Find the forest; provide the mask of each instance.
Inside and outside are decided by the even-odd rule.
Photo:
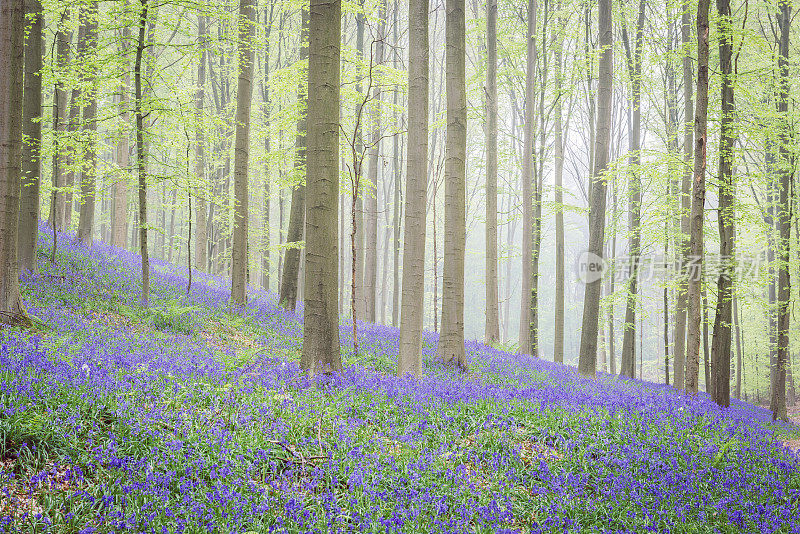
[[[166,0],[0,0],[0,532],[61,533],[462,532],[780,532],[800,532],[800,407],[794,375],[800,371],[800,172],[800,29],[790,0]]]

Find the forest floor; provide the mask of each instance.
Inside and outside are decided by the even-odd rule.
[[[800,435],[795,424],[772,424],[768,410],[737,401],[723,411],[702,394],[690,399],[665,386],[601,375],[595,381],[584,380],[571,368],[468,342],[469,374],[457,372],[435,361],[436,334],[424,334],[425,375],[419,379],[395,377],[398,330],[386,326],[359,324],[360,354],[351,354],[350,324],[340,328],[345,366],[342,374],[308,379],[298,370],[303,315],[280,310],[274,295],[253,288],[244,310],[229,309],[227,281],[197,273],[188,295],[186,270],[155,260],[150,307],[139,306],[139,256],[100,244],[85,250],[61,236],[55,265],[42,252],[37,273],[23,276],[23,298],[38,327],[33,332],[9,329],[0,332],[0,532],[239,532],[773,532],[800,532],[800,459],[794,449]],[[51,244],[45,231],[39,239],[44,250]]]

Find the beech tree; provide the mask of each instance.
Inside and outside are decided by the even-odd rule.
[[[303,230],[306,218],[306,185],[303,180],[309,175],[306,160],[307,140],[306,133],[308,124],[306,111],[302,107],[302,103],[308,100],[307,86],[298,88],[298,98],[301,102],[297,127],[297,133],[295,143],[295,157],[294,162],[295,170],[300,172],[301,177],[299,183],[295,184],[292,190],[290,213],[286,241],[291,246],[286,250],[283,265],[283,272],[280,282],[280,288],[279,301],[285,309],[295,311],[298,292],[300,257],[301,252],[300,243],[303,238]],[[301,9],[301,16],[300,59],[308,58],[308,46],[309,16],[307,11]]]
[[[407,142],[406,187],[404,217],[404,239],[398,370],[398,375],[412,374],[418,377],[422,372],[422,337],[423,325],[426,231],[426,211],[428,164],[429,42],[428,0],[409,0],[408,131]]]
[[[240,9],[238,25],[239,49],[239,74],[238,78],[234,166],[234,190],[235,204],[233,224],[233,242],[231,264],[231,300],[233,305],[242,306],[246,303],[246,290],[248,278],[248,223],[249,219],[248,176],[250,141],[250,111],[251,107],[254,63],[253,37],[255,32],[256,4],[254,0],[240,0]]]
[[[309,374],[341,371],[342,367],[339,339],[339,328],[337,304],[338,284],[338,210],[339,167],[338,163],[341,26],[341,0],[311,0],[309,18],[308,73],[307,194],[305,272],[303,344],[301,368]]]
[[[597,92],[597,121],[594,154],[594,164],[590,197],[589,218],[589,239],[587,261],[593,263],[602,262],[605,230],[606,202],[606,182],[603,174],[608,164],[611,122],[611,108],[613,65],[613,30],[611,0],[598,0],[598,42],[600,50],[598,87]],[[578,369],[582,375],[594,378],[596,373],[597,351],[597,340],[599,324],[599,311],[602,288],[602,278],[598,277],[587,280],[585,287]]]
[[[780,0],[777,14],[778,30],[778,96],[777,105],[779,136],[780,175],[776,181],[778,204],[777,218],[779,242],[778,253],[777,302],[777,359],[771,387],[771,405],[773,421],[777,420],[788,421],[786,391],[786,381],[789,370],[789,343],[790,303],[791,291],[789,273],[791,225],[791,213],[790,186],[794,172],[790,155],[791,133],[789,119],[789,91],[790,87],[789,68],[789,48],[792,14],[791,0]]]
[[[699,0],[696,21],[698,46],[696,104],[694,134],[695,145],[690,224],[689,255],[688,261],[693,268],[688,272],[688,304],[685,389],[688,394],[696,394],[698,390],[699,358],[701,339],[702,302],[701,295],[703,252],[703,224],[704,218],[707,127],[709,60],[709,10],[710,0]]]
[[[17,259],[17,231],[19,208],[22,147],[22,112],[24,55],[23,44],[25,31],[24,22],[25,5],[23,0],[0,0],[0,223],[2,227],[0,235],[0,321],[6,324],[30,323],[21,301],[19,282],[19,265]]]
[[[732,72],[733,46],[732,24],[730,0],[717,0],[719,39],[719,57],[722,80],[721,87],[721,104],[719,162],[718,173],[719,197],[718,223],[720,238],[720,247],[721,267],[717,283],[717,300],[711,350],[711,383],[706,385],[713,399],[721,406],[726,407],[730,405],[730,382],[732,311],[734,267],[733,262],[735,258],[734,241],[734,203],[735,195],[733,175],[734,115],[734,101]]]
[[[96,198],[96,175],[98,163],[97,148],[97,124],[96,120],[98,103],[98,82],[96,68],[91,59],[97,50],[98,42],[98,12],[99,0],[93,0],[87,4],[80,15],[83,39],[79,39],[77,55],[83,69],[82,89],[83,93],[82,98],[89,101],[83,109],[83,129],[88,139],[81,171],[80,198],[81,203],[78,226],[75,239],[85,245],[91,244],[93,240]]]
[[[446,0],[446,30],[447,42],[446,53],[447,121],[445,171],[445,215],[442,311],[438,353],[445,363],[452,363],[462,370],[467,368],[464,340],[464,266],[466,231],[466,162],[467,116],[465,66],[466,36],[464,0]]]
[[[499,306],[497,232],[497,177],[498,173],[497,152],[497,116],[498,112],[497,91],[497,0],[487,0],[486,12],[487,28],[487,63],[485,103],[486,117],[485,135],[486,143],[486,261],[486,321],[484,338],[487,343],[499,342]]]
[[[24,74],[23,131],[22,164],[22,184],[19,216],[18,251],[21,271],[36,269],[36,251],[38,240],[38,223],[39,217],[42,137],[42,62],[44,34],[44,14],[40,0],[26,0],[25,4],[27,31],[27,37],[25,45]]]

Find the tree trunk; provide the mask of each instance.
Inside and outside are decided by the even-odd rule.
[[[25,6],[23,0],[0,0],[0,223],[2,227],[0,234],[0,300],[0,322],[7,324],[31,324],[21,302],[19,282],[19,268],[17,260],[17,229],[19,214],[21,159],[22,154],[23,82],[24,58],[23,44],[25,31],[24,23]]]
[[[36,253],[38,238],[38,227],[40,194],[42,130],[41,126],[42,110],[42,64],[44,16],[41,0],[25,0],[27,40],[24,46],[23,136],[21,171],[21,193],[18,229],[18,255],[19,267],[22,272],[36,269]]]
[[[366,207],[364,220],[365,232],[365,257],[364,278],[365,310],[364,320],[372,323],[376,322],[377,278],[378,256],[378,202],[380,143],[381,131],[380,127],[381,113],[381,84],[371,79],[370,84],[373,88],[370,118],[372,130],[370,138],[368,171],[369,187],[369,194],[364,194]],[[380,22],[378,26],[376,39],[374,43],[375,53],[374,59],[370,59],[370,71],[369,76],[375,78],[375,71],[383,62],[384,51],[386,7],[386,0],[380,0],[379,15]]]
[[[311,0],[309,28],[308,63],[308,131],[307,170],[308,206],[306,219],[305,314],[301,368],[312,375],[316,372],[336,372],[342,369],[339,341],[339,326],[337,308],[338,279],[337,274],[338,212],[337,208],[339,179],[338,159],[339,145],[340,44],[341,40],[341,0]]]
[[[717,283],[717,298],[711,352],[712,387],[713,399],[719,406],[726,407],[730,406],[730,385],[732,305],[732,293],[735,257],[734,240],[734,209],[735,195],[733,179],[734,107],[732,60],[732,24],[730,0],[716,0],[719,17],[718,27],[720,68],[722,77],[721,92],[721,104],[719,164],[718,170],[719,196],[718,222],[720,237],[720,271]]]
[[[292,190],[290,214],[286,242],[293,244],[284,252],[283,272],[280,283],[279,301],[284,308],[291,311],[295,311],[297,299],[301,249],[299,244],[303,238],[303,228],[306,222],[306,188],[302,179]],[[296,170],[306,168],[306,181],[308,180],[307,149],[307,140],[306,133],[308,124],[306,113],[301,112],[298,120],[295,147],[296,151],[294,164]],[[308,47],[309,15],[307,11],[301,10],[301,41],[300,58],[307,58],[309,53]],[[306,87],[298,87],[298,95],[300,99],[308,99],[310,93],[306,93]]]
[[[460,369],[467,369],[464,341],[464,270],[466,227],[466,188],[465,179],[467,119],[465,70],[465,0],[446,0],[446,77],[447,120],[445,174],[445,218],[441,329],[438,352],[444,363],[453,363]]]
[[[269,291],[270,285],[270,258],[271,254],[270,245],[270,223],[271,183],[269,158],[264,158],[264,191],[262,213],[262,224],[261,277],[260,284],[263,289]],[[270,137],[271,133],[270,120],[270,36],[273,18],[274,3],[269,3],[269,9],[264,9],[265,44],[264,55],[264,74],[262,84],[262,97],[265,135],[264,140],[264,150],[266,155],[270,155]]]
[[[238,30],[239,68],[237,95],[236,126],[234,160],[234,193],[235,201],[233,227],[233,244],[231,254],[231,302],[236,306],[245,306],[247,299],[248,244],[249,208],[248,177],[250,138],[250,114],[252,98],[254,59],[253,39],[255,34],[256,12],[256,0],[240,0],[239,26]]]
[[[691,17],[689,0],[684,0],[682,6],[681,27],[684,55],[682,59],[684,102],[684,136],[683,147],[685,164],[681,183],[680,204],[681,214],[680,218],[681,230],[678,238],[679,278],[676,299],[676,312],[674,341],[673,386],[678,389],[685,389],[686,340],[688,265],[691,253],[689,248],[691,187],[692,179],[692,167],[694,136],[693,130],[694,124],[692,56],[690,51],[691,39]]]
[[[96,120],[98,83],[97,74],[93,67],[83,76],[83,90],[89,93],[81,96],[88,99],[88,103],[83,112],[83,129],[89,139],[84,157],[85,163],[82,167],[81,186],[81,206],[76,240],[86,246],[92,244],[95,213],[95,198],[97,163],[97,124]],[[81,13],[81,24],[84,28],[84,40],[79,44],[77,54],[79,63],[90,66],[94,63],[92,56],[96,54],[97,44],[98,20],[97,20],[99,0],[92,0]],[[87,91],[88,84],[92,86]]]
[[[688,272],[688,333],[687,337],[685,389],[688,394],[694,395],[698,392],[699,354],[701,339],[701,296],[703,249],[703,234],[707,133],[708,88],[709,64],[709,8],[710,0],[699,0],[697,13],[698,65],[694,140],[695,138],[694,166],[690,223],[689,256],[686,260],[693,270]]]
[[[54,222],[56,229],[62,230],[64,221],[64,207],[65,161],[63,146],[63,139],[67,124],[67,92],[62,78],[70,62],[70,46],[71,34],[67,29],[69,17],[69,8],[65,8],[58,25],[58,29],[55,37],[56,45],[56,80],[54,90],[53,123],[53,167],[52,180],[53,190],[50,220]]]
[[[75,170],[76,162],[82,160],[82,155],[77,152],[74,142],[70,141],[70,145],[65,159],[67,170],[64,179],[64,217],[63,228],[67,231],[71,230],[73,206],[73,190],[76,174]],[[67,128],[69,134],[74,134],[79,126],[81,109],[80,105],[81,97],[80,87],[76,85],[71,92],[69,116]],[[81,25],[78,31],[78,44],[84,40],[85,27]],[[82,10],[79,7],[78,12],[78,19]]]
[[[593,177],[590,199],[590,233],[587,259],[589,263],[587,267],[602,262],[605,225],[606,197],[606,184],[603,175],[608,163],[610,138],[613,64],[613,29],[611,0],[598,0],[599,17],[598,22],[600,56],[597,98],[598,110],[595,145]],[[596,364],[599,311],[602,283],[602,277],[597,276],[587,280],[585,285],[584,304],[579,355],[579,371],[582,375],[593,378],[596,374]]]
[[[779,91],[777,109],[779,117],[780,137],[779,156],[780,174],[776,181],[778,201],[777,223],[779,233],[777,299],[778,303],[777,316],[777,363],[772,386],[772,420],[788,421],[786,391],[786,379],[789,362],[790,288],[789,270],[791,229],[790,188],[793,172],[790,150],[792,140],[789,117],[789,50],[792,10],[790,0],[780,0],[778,17],[779,32],[778,57]]]
[[[421,352],[424,309],[424,292],[427,188],[428,164],[429,56],[428,13],[428,0],[409,0],[408,121],[403,261],[398,368],[398,376],[409,374],[416,376],[422,375],[422,357]]]
[[[531,271],[533,258],[533,228],[534,224],[533,203],[534,169],[533,154],[534,146],[534,104],[535,68],[537,60],[538,49],[536,45],[536,26],[537,0],[527,0],[527,18],[528,24],[526,38],[527,45],[524,112],[522,170],[522,208],[523,226],[522,251],[522,274],[520,308],[519,354],[531,354],[532,349],[530,335],[531,317],[532,275]]]
[[[486,308],[485,343],[490,344],[499,342],[499,316],[497,226],[497,175],[498,171],[497,152],[498,111],[497,92],[497,0],[487,0],[487,74],[485,103],[486,111],[486,207]]]
[[[641,173],[640,169],[641,161],[641,71],[646,1],[641,0],[639,4],[634,50],[632,55],[626,28],[623,26],[622,33],[626,51],[628,72],[631,84],[632,118],[629,142],[629,177],[629,228],[630,232],[629,245],[629,276],[623,337],[621,364],[621,375],[633,378],[635,374],[635,343],[639,261],[641,241]]]
[[[195,155],[195,166],[198,185],[195,195],[196,228],[195,249],[194,253],[195,259],[195,268],[204,271],[208,269],[208,252],[207,187],[205,152],[206,144],[204,122],[204,115],[207,54],[206,48],[207,30],[206,16],[198,15],[198,43],[202,48],[200,59],[197,69],[197,90],[195,94],[195,136],[196,140]]]
[[[358,186],[353,198],[352,229],[355,233],[355,241],[352,252],[355,265],[355,269],[352,282],[355,296],[355,316],[363,318],[366,312],[366,307],[364,287],[365,258],[364,249],[365,242],[364,215],[364,207],[362,187],[360,183],[361,175],[359,169]],[[359,60],[364,62],[364,42],[365,20],[363,12],[363,0],[355,17],[356,23],[356,52]],[[364,103],[362,82],[359,70],[356,86],[356,91],[358,98],[355,108],[354,114],[358,115],[362,113],[362,109]],[[356,146],[355,151],[359,155],[363,153],[363,138],[360,125],[354,133]]]
[[[148,16],[148,0],[140,0],[141,5],[138,26],[138,38],[135,57],[134,72],[135,98],[136,132],[136,157],[138,180],[138,214],[139,242],[142,272],[142,280],[141,303],[146,308],[149,304],[149,259],[147,225],[147,193],[146,158],[144,136],[144,123],[145,119],[142,107],[143,102],[142,79],[142,63],[144,50],[146,46],[146,35]]]
[[[118,137],[116,158],[118,173],[113,189],[113,196],[114,200],[111,244],[116,247],[125,248],[127,237],[128,196],[128,182],[130,166],[129,125],[130,121],[129,106],[129,98],[130,78],[128,56],[131,46],[130,37],[131,33],[129,25],[123,25],[119,49],[120,56],[124,59],[125,70],[119,88],[120,93],[118,103],[120,118],[120,132]]]
[[[554,108],[555,120],[554,128],[555,142],[554,180],[555,222],[555,272],[554,351],[553,362],[563,363],[564,359],[565,294],[565,235],[563,205],[564,134],[562,120],[562,92],[563,88],[562,71],[563,51],[565,39],[566,21],[564,17],[559,15],[557,32],[558,36],[555,52],[555,68],[556,100]],[[558,11],[562,6],[559,1]],[[610,358],[614,355],[609,350]]]
[[[735,332],[736,354],[736,375],[735,398],[740,399],[742,398],[743,372],[743,363],[741,331],[738,308],[738,300],[735,293],[732,298],[733,300],[732,304],[733,322]]]
[[[400,275],[401,221],[402,191],[401,186],[402,172],[400,167],[401,155],[401,149],[399,145],[400,134],[396,134],[392,137],[393,149],[393,162],[392,166],[394,182],[393,207],[393,276],[392,307],[392,326],[399,327],[400,305]],[[393,40],[394,46],[398,46],[400,40],[398,35],[400,4],[399,0],[394,3],[393,16]],[[393,68],[397,68],[399,55],[395,50],[392,55],[393,59],[392,64]],[[398,92],[393,90],[393,106],[396,111],[398,104]],[[403,117],[401,115],[401,123],[404,123]]]

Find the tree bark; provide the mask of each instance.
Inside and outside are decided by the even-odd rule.
[[[598,5],[599,14],[598,23],[600,56],[597,98],[598,110],[595,145],[593,177],[590,199],[590,230],[588,252],[588,258],[590,262],[602,261],[605,226],[606,196],[606,184],[603,175],[608,163],[610,138],[613,64],[613,29],[611,0],[599,0]],[[596,373],[597,340],[602,278],[588,280],[585,285],[584,304],[578,369],[582,375],[594,378]]]
[[[485,100],[486,114],[486,255],[486,305],[485,342],[491,344],[499,341],[499,305],[497,227],[497,178],[498,170],[497,151],[498,147],[497,138],[498,125],[497,78],[497,0],[487,0],[487,75]]]
[[[398,366],[398,376],[409,374],[416,376],[422,375],[422,332],[424,312],[424,291],[428,158],[429,61],[428,0],[409,0],[408,124],[404,226],[403,263]]]
[[[533,209],[534,165],[533,159],[534,141],[534,102],[535,70],[537,59],[538,49],[536,45],[536,26],[537,0],[527,0],[527,18],[528,24],[526,38],[527,43],[525,93],[523,137],[522,174],[522,201],[523,205],[522,214],[523,221],[522,256],[522,274],[520,307],[519,354],[531,354],[532,349],[530,336],[531,318],[531,298],[533,289],[531,283],[532,275],[534,218]]]
[[[239,59],[234,160],[234,193],[235,201],[233,223],[233,244],[231,254],[231,303],[236,306],[245,306],[247,299],[248,243],[249,210],[248,177],[250,138],[250,113],[251,109],[254,61],[253,37],[255,33],[256,15],[256,0],[240,0],[238,39]]]
[[[629,228],[630,232],[629,245],[629,276],[623,337],[621,364],[621,375],[633,378],[635,374],[635,343],[639,261],[641,242],[641,173],[640,169],[641,161],[641,72],[646,0],[640,0],[636,29],[634,50],[631,54],[627,31],[624,25],[622,32],[626,51],[628,71],[631,84],[632,121],[629,142],[629,178]]]
[[[24,50],[23,138],[21,172],[21,192],[18,233],[18,255],[19,267],[22,272],[36,269],[36,253],[38,238],[38,229],[40,194],[42,130],[41,126],[42,110],[42,64],[44,17],[41,0],[25,0],[27,39]]]
[[[339,340],[339,326],[337,308],[338,279],[337,274],[338,212],[337,208],[339,179],[338,159],[339,145],[340,44],[341,40],[341,0],[311,0],[309,28],[307,180],[308,196],[306,224],[305,303],[304,335],[301,368],[312,375],[316,372],[339,372],[342,368]]]
[[[558,36],[555,51],[555,68],[556,100],[553,112],[555,116],[554,132],[555,138],[554,184],[555,218],[555,272],[554,349],[553,362],[563,363],[564,359],[565,296],[565,234],[563,205],[564,130],[562,120],[562,106],[563,86],[562,73],[563,51],[565,39],[566,20],[563,16],[559,15],[557,32]],[[611,351],[609,356],[613,358]],[[559,12],[561,6],[559,1]]]
[[[130,37],[131,33],[129,25],[124,25],[121,31],[121,38],[119,46],[120,57],[124,58],[125,72],[122,77],[119,89],[118,103],[120,118],[120,130],[117,145],[116,161],[118,169],[118,173],[113,190],[113,196],[114,200],[111,244],[116,247],[125,248],[127,239],[128,192],[128,180],[130,169],[129,125],[130,121],[129,106],[129,98],[130,78],[128,56],[131,46]]]
[[[789,363],[790,291],[789,269],[791,228],[790,187],[794,170],[791,163],[790,146],[793,141],[790,130],[789,109],[790,80],[789,75],[789,51],[792,10],[791,0],[780,0],[779,4],[778,23],[779,27],[778,58],[779,92],[777,104],[780,132],[779,158],[780,174],[776,181],[778,201],[777,222],[779,235],[777,297],[777,363],[773,381],[771,403],[773,420],[788,421],[786,391],[786,380]]]
[[[727,408],[730,404],[730,374],[732,339],[732,295],[735,257],[734,240],[734,212],[735,194],[733,178],[734,108],[732,61],[732,20],[730,0],[716,0],[718,16],[720,70],[722,78],[721,87],[721,104],[719,164],[718,170],[719,198],[718,222],[720,237],[720,271],[717,283],[717,298],[711,350],[711,386],[712,398],[719,405]]]
[[[146,308],[149,304],[149,259],[147,225],[147,192],[146,159],[144,135],[145,121],[143,109],[142,64],[144,50],[147,44],[146,39],[146,34],[148,18],[148,6],[149,0],[140,0],[141,5],[138,26],[138,38],[135,57],[134,70],[135,100],[136,132],[136,159],[138,179],[138,213],[139,243],[141,260],[142,276],[141,304]]]
[[[293,187],[289,220],[287,232],[286,243],[291,245],[285,252],[280,287],[279,301],[284,308],[291,311],[295,311],[297,298],[301,250],[300,243],[303,238],[303,229],[306,218],[306,187],[302,178],[300,182]],[[306,168],[306,181],[308,176],[308,167],[306,162],[307,130],[307,116],[302,107],[298,121],[295,147],[296,151],[294,164],[296,170]],[[300,58],[304,59],[308,57],[309,13],[302,9]],[[308,100],[308,94],[305,87],[298,87],[298,98],[304,101]]]
[[[271,173],[269,158],[264,158],[264,191],[262,212],[261,275],[260,286],[268,292],[270,287],[271,252],[270,233]],[[264,52],[264,69],[262,85],[262,97],[265,135],[264,140],[264,150],[266,155],[270,155],[270,141],[271,133],[270,114],[271,110],[270,101],[270,37],[273,18],[274,3],[269,3],[269,8],[264,8],[265,45]]]
[[[7,324],[30,324],[30,320],[25,312],[21,300],[19,282],[19,268],[17,260],[17,230],[19,211],[21,160],[22,153],[23,83],[24,57],[23,44],[25,31],[24,22],[25,5],[23,0],[0,0],[0,224],[2,228],[0,234],[0,322]]]
[[[467,120],[465,64],[466,43],[465,14],[465,0],[446,0],[446,79],[447,119],[445,177],[445,218],[441,329],[438,352],[444,363],[453,363],[460,369],[467,369],[464,341],[464,270],[466,227],[466,154]]]
[[[695,272],[688,272],[688,333],[687,337],[685,389],[688,394],[694,395],[698,392],[699,354],[701,339],[701,313],[702,309],[701,296],[703,254],[703,222],[704,218],[707,124],[709,60],[709,8],[710,0],[699,0],[697,13],[698,65],[694,138],[695,142],[691,213],[690,220],[689,255],[687,261]]]
[[[692,65],[693,59],[690,52],[691,36],[691,16],[689,0],[685,0],[682,5],[681,25],[682,43],[685,52],[682,59],[684,102],[684,136],[683,147],[685,164],[681,182],[680,203],[681,214],[680,218],[681,230],[678,239],[679,275],[676,299],[676,308],[674,341],[673,386],[678,389],[685,389],[686,342],[688,266],[690,259],[689,239],[690,227],[690,212],[694,134],[693,79]]]
[[[379,171],[381,129],[380,125],[381,117],[381,84],[373,80],[371,84],[373,89],[370,118],[372,129],[370,138],[368,171],[369,185],[369,194],[365,194],[365,202],[366,206],[364,222],[365,230],[365,258],[364,277],[365,311],[364,320],[372,323],[376,321],[377,280],[378,260],[378,192],[380,176]],[[377,31],[377,38],[374,43],[375,53],[374,60],[370,60],[370,76],[375,77],[375,70],[381,66],[383,62],[384,51],[386,7],[386,0],[380,0],[379,15],[380,22]]]
[[[197,69],[197,89],[195,93],[195,170],[199,186],[195,188],[196,233],[194,254],[195,258],[195,268],[205,272],[208,267],[208,251],[207,186],[205,151],[206,146],[204,118],[206,72],[207,53],[206,49],[207,29],[206,16],[198,15],[198,43],[201,48],[200,60]]]
[[[64,209],[65,159],[63,144],[63,139],[67,124],[67,111],[68,105],[67,92],[62,78],[70,62],[70,46],[71,34],[67,29],[69,17],[69,8],[65,8],[58,25],[58,29],[55,37],[56,45],[56,80],[54,90],[53,123],[53,167],[52,180],[53,190],[50,220],[54,222],[57,230],[62,230],[64,221]]]
[[[354,210],[352,214],[352,229],[355,233],[355,241],[351,252],[354,256],[355,268],[352,281],[355,297],[355,316],[364,318],[366,311],[366,304],[364,287],[365,257],[365,241],[363,187],[359,183],[353,199]],[[359,61],[364,62],[364,33],[365,29],[364,2],[360,0],[359,5],[359,10],[356,14],[356,53]],[[362,81],[360,77],[360,69],[357,73],[356,91],[358,99],[353,113],[360,116],[364,102]],[[354,133],[356,146],[355,152],[360,155],[363,151],[363,138],[360,125]],[[359,170],[358,181],[361,182],[361,171]],[[359,167],[363,166],[359,162]]]
[[[78,228],[75,239],[86,246],[92,244],[95,213],[95,198],[97,163],[97,104],[98,81],[95,67],[87,67],[94,64],[92,56],[96,54],[97,47],[98,17],[99,0],[92,0],[81,12],[81,24],[84,28],[84,40],[79,44],[77,54],[79,63],[86,68],[82,81],[84,91],[89,93],[82,96],[88,99],[88,103],[83,112],[83,124],[82,128],[88,138],[87,148],[84,157],[85,163],[82,167],[81,180],[81,205]]]

